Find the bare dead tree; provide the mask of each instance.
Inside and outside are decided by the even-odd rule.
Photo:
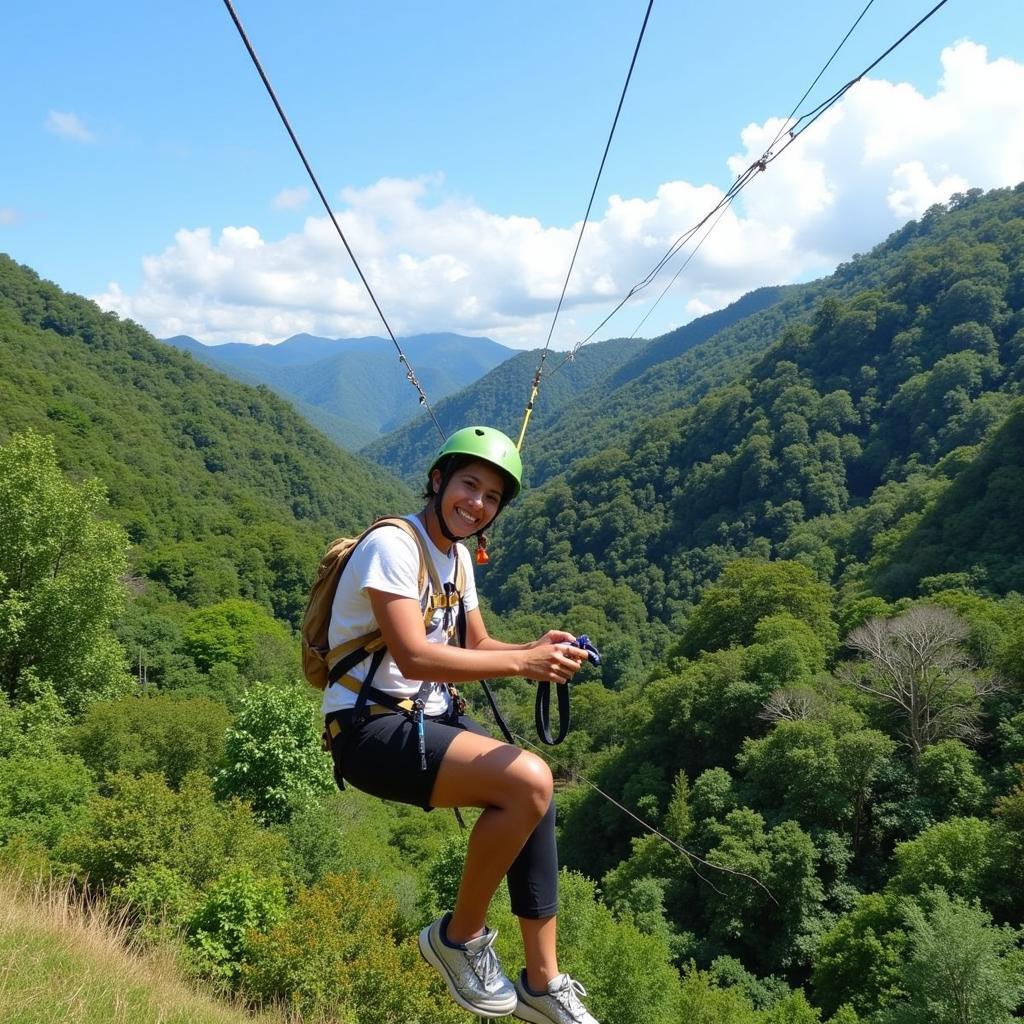
[[[843,677],[859,689],[888,704],[902,721],[900,733],[916,758],[929,744],[947,737],[976,743],[982,735],[978,727],[982,698],[1003,688],[997,679],[979,671],[962,646],[968,635],[968,625],[952,612],[939,606],[917,606],[894,619],[874,618],[852,632],[844,643],[863,657],[859,663],[844,670]]]
[[[781,721],[803,721],[820,717],[823,700],[816,692],[808,687],[777,688],[766,700],[759,715],[760,718],[773,723]]]

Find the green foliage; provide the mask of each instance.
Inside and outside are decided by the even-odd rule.
[[[216,787],[221,798],[232,796],[248,801],[258,816],[265,821],[285,821],[295,805],[316,794],[330,790],[334,784],[330,762],[320,748],[321,719],[308,689],[301,684],[282,686],[255,684],[246,693],[225,742],[225,767],[217,774]]]
[[[1023,934],[1017,929],[993,926],[990,916],[977,906],[949,896],[942,889],[930,892],[923,905],[907,904],[906,915],[909,927],[905,970],[906,998],[880,1017],[887,1024],[971,1024],[977,1020],[993,1024],[1011,1024],[1024,998],[1024,951],[1018,948]]]
[[[116,913],[122,913],[134,923],[136,935],[144,941],[154,942],[182,932],[194,910],[198,893],[174,871],[163,864],[139,864],[125,880],[111,888],[108,898],[111,909]]]
[[[95,480],[77,486],[66,480],[59,469],[53,440],[28,431],[0,447],[0,688],[13,700],[33,699],[42,684],[50,684],[73,714],[95,699],[124,691],[131,684],[123,668],[123,651],[112,635],[109,624],[124,604],[124,591],[118,579],[125,569],[126,536],[116,526],[99,518],[107,508],[102,486]]]
[[[807,568],[795,563],[778,562],[772,563],[741,559],[730,564],[717,582],[705,591],[687,627],[679,647],[679,653],[692,656],[702,651],[711,651],[734,645],[748,646],[758,640],[762,643],[795,634],[799,639],[807,672],[823,667],[824,657],[834,651],[837,641],[835,627],[831,618],[831,591],[819,582]],[[806,631],[787,629],[790,624],[778,615],[785,613],[807,627]],[[762,621],[776,616],[771,624]]]
[[[812,721],[780,721],[768,736],[759,740],[747,739],[737,761],[754,806],[772,809],[778,819],[793,818],[805,826],[841,827],[854,835],[870,798],[872,784],[883,761],[893,754],[895,743],[875,730],[846,731],[837,736],[827,723]]]
[[[428,865],[421,895],[420,912],[422,919],[433,920],[454,908],[462,876],[467,850],[469,836],[467,832],[450,836],[446,843]]]
[[[969,900],[984,899],[990,895],[994,860],[997,856],[998,833],[993,822],[969,817],[958,817],[933,825],[915,838],[899,845],[894,852],[896,867],[891,883],[894,892],[916,895],[929,888],[940,887],[949,893]]]
[[[87,875],[91,883],[108,887],[129,881],[141,866],[164,865],[193,889],[202,890],[225,872],[248,867],[258,876],[273,877],[285,870],[284,840],[261,829],[248,807],[234,801],[225,805],[215,802],[208,778],[197,774],[186,776],[178,792],[171,790],[160,775],[146,774],[136,779],[121,774],[112,778],[110,796],[94,796],[88,803],[85,823],[64,837],[56,851],[57,860]]]
[[[231,718],[224,706],[208,699],[178,699],[171,696],[153,695],[98,702],[90,706],[70,732],[69,747],[87,763],[99,783],[106,784],[111,777],[121,772],[136,776],[149,772],[160,774],[172,789],[177,789],[186,775],[196,770],[212,778],[224,755],[224,736]]]
[[[85,815],[85,804],[94,791],[93,780],[79,757],[53,752],[34,753],[26,752],[0,759],[0,846],[15,837],[40,844],[50,850],[57,846],[63,836],[80,825]]]
[[[249,679],[261,678],[266,683],[280,678],[297,677],[298,667],[295,643],[289,630],[253,602],[237,599],[231,599],[199,609],[192,613],[183,630],[182,641],[184,650],[202,670],[209,671],[217,664],[227,663],[240,670]]]
[[[64,741],[71,718],[52,686],[40,686],[33,700],[23,700],[13,704],[5,693],[0,692],[0,758],[19,753],[40,753],[59,750]]]
[[[705,859],[729,870],[715,873],[714,881],[721,894],[703,908],[707,918],[707,942],[718,953],[730,953],[763,971],[778,965],[788,967],[808,962],[813,934],[820,928],[824,891],[815,871],[818,855],[811,838],[790,820],[768,830],[762,817],[746,807],[727,813],[724,822],[708,825],[713,840]]]
[[[234,989],[242,976],[246,951],[253,932],[268,932],[285,914],[285,894],[279,878],[256,878],[247,869],[223,876],[209,889],[188,920],[186,946],[196,971]]]
[[[679,1019],[679,975],[669,963],[669,951],[662,936],[645,934],[632,921],[617,921],[609,909],[597,899],[594,884],[580,875],[562,870],[559,883],[559,966],[583,984],[588,991],[587,1006],[598,1020],[616,1021],[620,1024],[675,1024]],[[510,914],[497,917],[499,954],[510,975],[522,954],[510,940],[516,929]]]
[[[816,1001],[830,1014],[836,1012],[844,1005],[849,1005],[860,1015],[867,1017],[904,995],[904,950],[907,942],[904,903],[895,896],[869,893],[859,898],[855,907],[837,921],[820,939],[815,951],[811,980]]]
[[[944,740],[924,750],[918,762],[919,789],[924,804],[935,819],[970,816],[981,811],[986,802],[987,790],[980,772],[980,758],[957,740]]]
[[[300,890],[283,921],[264,933],[252,933],[248,939],[241,984],[249,997],[265,1003],[277,1001],[308,1018],[323,1014],[355,1024],[381,1024],[385,1021],[419,1021],[423,1024],[458,1024],[465,1014],[450,1000],[440,978],[422,961],[413,938],[399,934],[395,899],[379,884],[359,875],[326,876],[316,888]]]

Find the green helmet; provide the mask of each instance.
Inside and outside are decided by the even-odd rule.
[[[498,429],[484,426],[473,426],[460,429],[447,438],[439,450],[428,472],[428,477],[450,455],[465,455],[474,457],[492,465],[502,472],[512,483],[512,493],[504,495],[506,502],[515,497],[521,489],[522,463],[520,455],[513,441]]]

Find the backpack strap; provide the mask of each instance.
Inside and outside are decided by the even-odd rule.
[[[349,639],[331,650],[326,657],[329,667],[328,686],[338,681],[357,694],[356,717],[364,711],[368,697],[386,706],[403,703],[372,687],[372,679],[383,658],[386,648],[381,631],[377,629],[361,636]],[[407,518],[387,517],[374,522],[359,538],[357,545],[372,531],[383,526],[395,526],[414,540],[419,556],[418,588],[424,617],[424,628],[428,626],[437,608],[461,607],[461,595],[464,587],[465,575],[461,557],[456,554],[456,583],[454,592],[443,584],[420,531]],[[372,660],[364,682],[348,677],[350,670],[371,654]],[[393,710],[407,710],[397,706]]]

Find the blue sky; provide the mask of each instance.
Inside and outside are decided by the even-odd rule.
[[[646,5],[635,3],[278,3],[238,0],[237,9],[389,319],[400,334],[439,330],[486,334],[516,347],[543,343]],[[0,166],[0,249],[68,289],[88,295],[162,335],[183,331],[207,341],[274,341],[301,330],[334,336],[382,333],[314,199],[304,198],[307,181],[221,2],[71,4],[58,0],[48,5],[10,5],[0,46],[5,158]],[[750,187],[644,327],[653,336],[762,284],[817,277],[958,188],[1012,184],[1024,178],[1024,12],[1020,0],[952,0],[855,90],[831,120],[823,119]],[[834,0],[808,16],[805,2],[687,4],[656,2],[554,344],[572,346],[711,204],[794,105],[865,4]],[[877,0],[811,97],[822,99],[869,63],[931,6],[906,0]],[[646,308],[639,303],[625,310],[600,336],[630,334]]]

